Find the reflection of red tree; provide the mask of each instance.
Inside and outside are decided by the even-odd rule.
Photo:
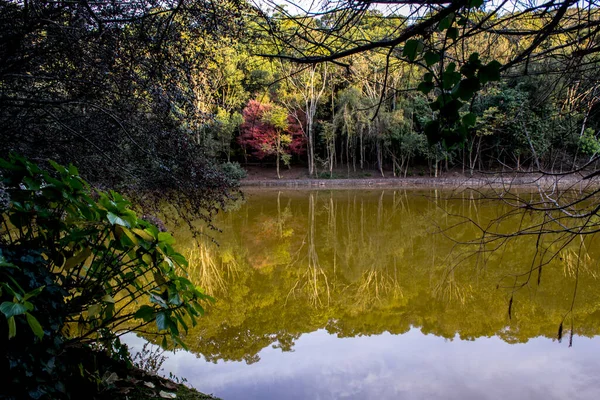
[[[268,156],[277,154],[277,139],[278,133],[276,127],[274,126],[265,119],[266,114],[272,109],[273,105],[270,103],[262,103],[257,100],[250,100],[243,111],[243,117],[244,121],[240,127],[241,133],[237,140],[240,145],[245,149],[250,149],[252,155],[261,160]],[[291,141],[284,153],[295,154],[299,155],[303,153],[305,145],[305,139],[300,125],[296,118],[288,115],[288,124],[287,128],[283,133],[290,136]]]
[[[277,250],[284,250],[293,253],[297,252],[303,245],[306,235],[306,216],[299,210],[290,210],[288,216],[279,217],[268,214],[257,212],[251,220],[247,221],[244,225],[239,227],[239,232],[246,247],[253,250],[247,253],[247,259],[248,265],[255,269],[260,269],[282,265],[281,261],[278,257]],[[268,203],[264,205],[268,209],[272,208],[276,210],[277,204]],[[283,222],[284,231],[291,232],[282,236],[279,224]]]

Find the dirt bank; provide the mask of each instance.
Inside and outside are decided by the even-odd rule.
[[[247,178],[241,181],[242,187],[299,189],[316,188],[376,188],[380,187],[393,188],[446,188],[450,189],[463,188],[486,188],[509,189],[515,187],[547,188],[557,187],[564,189],[584,190],[593,187],[598,187],[600,182],[596,179],[583,180],[581,174],[557,175],[551,175],[524,173],[512,174],[480,174],[474,178],[454,173],[438,177],[415,177],[399,178],[395,177],[377,178],[368,177],[340,179],[312,179],[304,177],[277,179],[267,179],[263,176],[259,179],[255,176]]]

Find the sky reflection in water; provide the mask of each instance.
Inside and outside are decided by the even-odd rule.
[[[546,338],[535,338],[524,344],[509,344],[497,337],[477,339],[473,341],[451,340],[424,334],[414,328],[402,335],[385,334],[341,339],[322,330],[302,335],[296,342],[293,353],[269,347],[259,352],[260,362],[249,365],[244,362],[219,361],[215,364],[206,362],[192,353],[183,351],[172,353],[163,365],[164,373],[186,378],[190,384],[202,391],[227,399],[489,399],[600,399],[600,387],[598,373],[600,369],[600,340],[596,338],[574,337],[575,345],[570,349],[567,342],[559,343]],[[144,339],[130,337],[126,341],[138,349]]]

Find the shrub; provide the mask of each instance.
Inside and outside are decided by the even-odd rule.
[[[247,177],[247,172],[242,168],[238,162],[226,162],[221,165],[221,168],[228,178],[235,182]]]
[[[137,217],[129,202],[117,193],[93,190],[79,175],[75,166],[64,167],[52,162],[53,172],[49,172],[22,158],[12,155],[8,161],[0,159],[5,196],[9,199],[8,208],[3,212],[0,230],[0,309],[6,320],[0,322],[0,332],[8,341],[3,359],[8,364],[10,387],[20,392],[12,394],[21,397],[25,391],[32,397],[67,397],[74,390],[68,386],[70,377],[78,376],[97,383],[101,381],[94,363],[82,360],[77,354],[90,347],[102,349],[113,357],[130,361],[126,348],[120,345],[119,336],[154,323],[156,334],[162,335],[165,347],[169,336],[174,343],[185,347],[180,338],[180,329],[187,330],[188,323],[196,325],[196,318],[204,312],[200,302],[211,299],[184,277],[187,260],[173,249],[174,240],[169,233],[161,232],[151,223]]]

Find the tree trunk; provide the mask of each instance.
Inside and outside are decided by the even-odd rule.
[[[280,158],[281,146],[281,142],[280,135],[277,136],[276,147],[276,167],[277,175],[278,179],[281,179],[280,172]]]

